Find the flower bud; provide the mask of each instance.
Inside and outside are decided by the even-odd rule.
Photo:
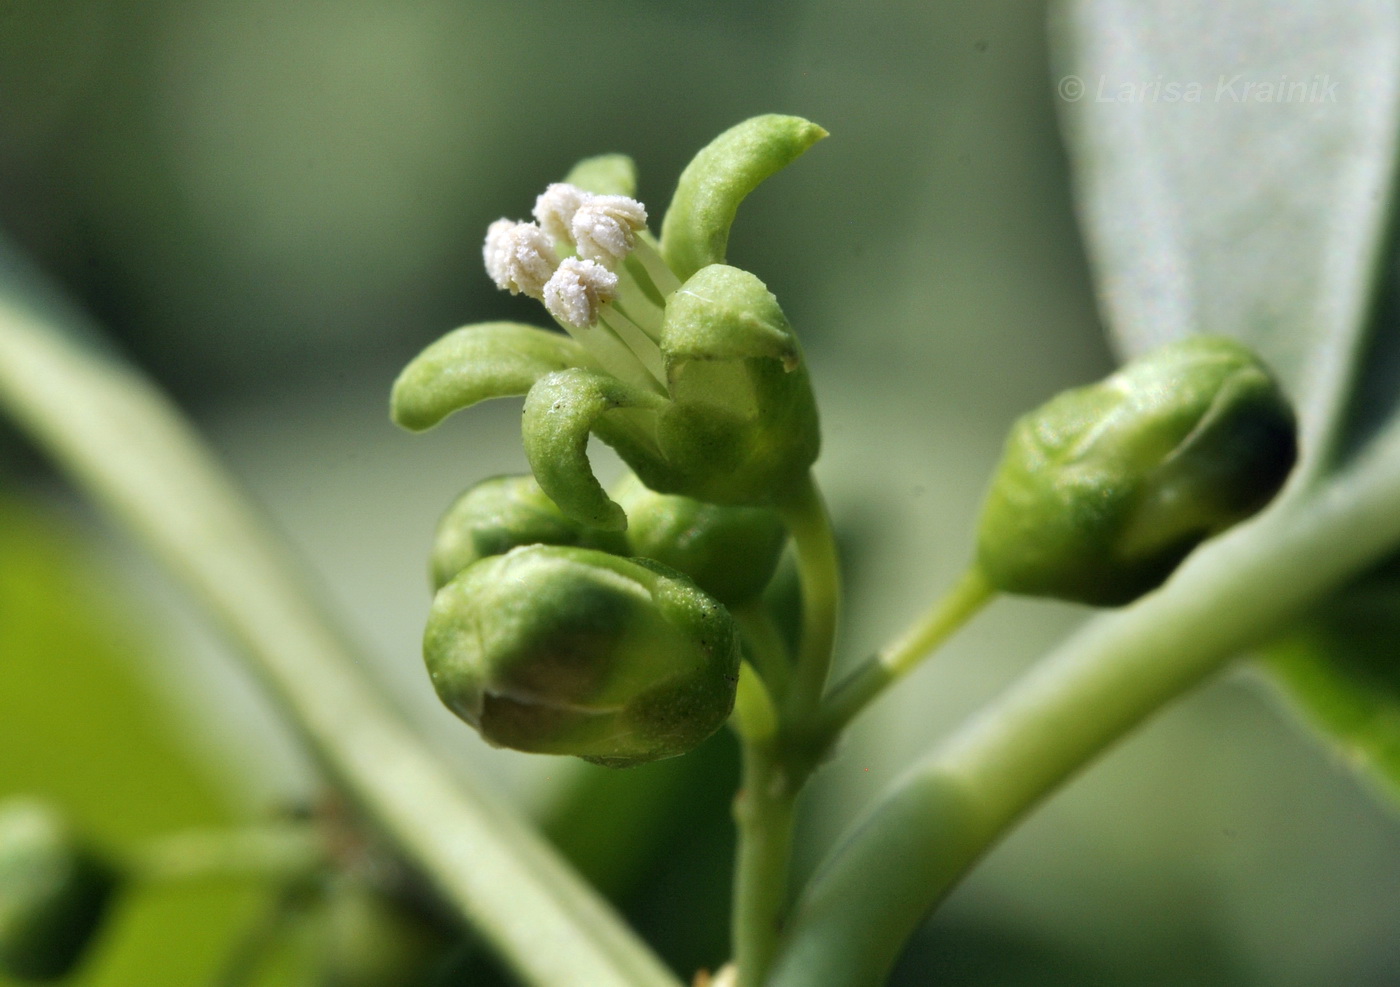
[[[719,729],[732,709],[738,677],[738,638],[728,611],[683,576],[646,559],[626,559],[591,549],[534,545],[478,561],[461,572],[436,595],[423,642],[426,662],[439,698],[493,745],[538,753],[571,754],[607,766],[624,766],[685,753]]]
[[[57,980],[73,969],[96,934],[118,883],[114,869],[74,834],[63,817],[50,806],[32,799],[13,799],[0,804],[0,974],[22,980]]]
[[[1275,380],[1248,349],[1228,338],[1195,336],[1166,346],[1131,363],[1098,384],[1065,392],[1016,422],[984,505],[979,531],[978,564],[991,583],[1003,591],[1056,597],[1097,605],[1122,605],[1161,585],[1196,545],[1259,511],[1280,489],[1296,459],[1296,427],[1293,412]]]
[[[788,535],[779,515],[773,509],[714,505],[682,496],[659,494],[646,488],[635,476],[629,475],[614,496],[629,517],[626,531],[627,553],[657,561],[688,576],[704,591],[726,605],[740,604],[760,594],[771,580]]]
[[[475,484],[460,495],[438,524],[430,561],[434,591],[438,590],[468,565],[484,557],[503,554],[515,547],[531,544],[582,545],[630,555],[620,534],[589,528],[566,516],[540,488],[532,475],[492,477]]]

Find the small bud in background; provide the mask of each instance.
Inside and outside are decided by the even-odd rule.
[[[990,583],[1007,592],[1056,597],[1097,605],[1121,605],[1159,586],[1200,542],[1251,516],[1269,502],[1284,483],[1296,459],[1296,424],[1290,405],[1271,375],[1248,349],[1228,338],[1196,336],[1168,345],[1133,362],[1100,383],[1061,394],[1014,424],[984,507],[979,529],[978,564]]]
[[[628,559],[589,549],[536,545],[480,560],[462,571],[435,596],[424,641],[425,660],[440,699],[493,745],[539,753],[572,754],[607,766],[623,766],[686,753],[721,727],[732,709],[738,677],[738,638],[728,611],[685,577],[646,559]]]
[[[742,603],[762,593],[773,576],[788,535],[778,514],[771,509],[714,505],[681,496],[660,494],[646,488],[636,477],[630,474],[613,494],[628,516],[626,535],[627,554],[653,559],[690,577],[704,591],[727,605]]]
[[[430,561],[434,591],[439,589],[470,564],[484,557],[503,554],[516,547],[529,544],[580,545],[626,554],[627,550],[620,534],[589,528],[566,516],[540,488],[532,475],[492,477],[475,484],[459,496],[438,524]]]
[[[0,802],[0,974],[23,981],[48,981],[61,979],[74,969],[97,933],[119,881],[114,868],[75,834],[59,811],[36,799],[19,798]]]

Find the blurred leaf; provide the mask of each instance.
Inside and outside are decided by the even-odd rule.
[[[1400,430],[1394,414],[1400,363],[1395,341],[1400,301],[1393,282],[1376,318],[1370,319],[1388,226],[1389,188],[1395,166],[1397,89],[1400,85],[1400,15],[1392,4],[1371,0],[1287,6],[1269,0],[1071,0],[1055,22],[1064,55],[1058,82],[1065,128],[1075,166],[1079,207],[1111,333],[1121,352],[1130,356],[1192,332],[1229,333],[1258,350],[1284,381],[1299,409],[1304,460],[1299,470],[1324,475],[1366,444],[1393,458],[1400,447],[1376,440]],[[1372,579],[1343,590],[1286,640],[1273,647],[1267,666],[1319,730],[1345,752],[1347,763],[1385,781],[1384,788],[1400,798],[1400,583]],[[1299,518],[1326,506],[1326,482],[1298,498]]]
[[[160,700],[136,675],[137,659],[151,645],[114,587],[113,574],[96,571],[80,544],[37,510],[8,496],[0,498],[0,794],[38,792],[69,808],[100,841],[116,849],[176,827],[215,824],[228,818],[227,806],[215,793],[209,774],[161,717]],[[124,898],[111,923],[74,982],[92,986],[202,982],[251,902],[248,891],[224,887],[189,892],[139,892]]]
[[[1400,802],[1400,566],[1392,562],[1327,603],[1293,632],[1266,650],[1265,667],[1274,673],[1285,694],[1298,711],[1327,737],[1346,763],[1374,783],[1378,791]]]
[[[1301,412],[1305,446],[1316,456],[1318,443],[1334,430],[1358,360],[1383,236],[1396,144],[1396,95],[1400,77],[1400,13],[1384,0],[1287,5],[1268,0],[1070,0],[1056,21],[1062,55],[1058,80],[1063,121],[1075,170],[1078,205],[1111,334],[1124,355],[1136,354],[1193,331],[1230,334],[1256,348],[1283,379]]]

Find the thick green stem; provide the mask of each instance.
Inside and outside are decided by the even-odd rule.
[[[217,829],[184,831],[158,838],[145,845],[129,858],[128,867],[137,880],[150,885],[224,879],[250,879],[291,884],[314,874],[329,863],[330,855],[324,839],[311,825],[282,824],[236,829]]]
[[[796,793],[773,755],[771,743],[744,743],[742,786],[735,802],[735,816],[739,834],[732,919],[734,957],[741,987],[761,987],[776,952],[787,903]]]
[[[1258,520],[1222,538],[1188,561],[1166,586],[1129,609],[1100,618],[1071,639],[924,761],[903,777],[830,854],[794,909],[785,946],[771,980],[772,987],[873,987],[882,981],[909,935],[970,866],[1034,804],[1147,717],[1248,647],[1276,632],[1309,605],[1388,553],[1400,542],[1400,435],[1392,435],[1365,461],[1314,491],[1302,490]]]
[[[791,690],[785,703],[788,720],[793,723],[804,723],[814,714],[826,685],[834,650],[841,592],[838,554],[829,514],[813,478],[809,475],[788,500],[779,505],[779,510],[792,536],[796,554],[802,597],[802,633]]]
[[[356,659],[290,561],[175,409],[137,373],[61,337],[50,322],[8,296],[0,296],[0,404],[92,495],[171,567],[223,626],[329,774],[393,840],[525,982],[543,987],[674,987],[678,982],[520,816],[448,770],[398,718],[357,668]]]
[[[997,594],[978,568],[969,569],[955,585],[893,643],[855,669],[832,690],[824,705],[814,731],[819,744],[829,743],[871,702],[892,684],[906,675],[980,611]]]

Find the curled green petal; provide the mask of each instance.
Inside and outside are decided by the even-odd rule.
[[[531,326],[507,322],[478,323],[454,330],[429,346],[402,371],[392,388],[391,415],[396,424],[415,432],[431,428],[453,412],[487,399],[524,395],[539,378],[552,372],[591,363],[581,346],[568,337]]]
[[[676,372],[684,362],[699,360],[738,360],[752,358],[770,358],[780,361],[786,371],[796,370],[800,357],[797,341],[775,297],[758,278],[746,271],[723,264],[711,264],[694,274],[668,299],[662,330],[661,346],[668,374],[674,386]]]
[[[606,154],[584,159],[578,162],[563,180],[568,183],[593,194],[635,197],[637,182],[636,168],[633,159],[624,154]]]
[[[525,402],[522,431],[526,455],[539,485],[567,516],[596,528],[615,531],[626,528],[626,517],[621,507],[610,499],[594,475],[587,454],[588,437],[595,429],[611,446],[628,445],[618,441],[626,425],[604,419],[609,412],[657,407],[662,399],[630,388],[615,378],[589,370],[575,368],[545,375],[530,389]],[[625,447],[618,450],[627,459]]]
[[[707,264],[724,262],[730,229],[739,203],[764,180],[793,161],[817,141],[828,135],[824,128],[798,117],[772,114],[751,118],[723,133],[697,154],[682,174],[662,227],[662,254],[675,274],[684,281]]]

